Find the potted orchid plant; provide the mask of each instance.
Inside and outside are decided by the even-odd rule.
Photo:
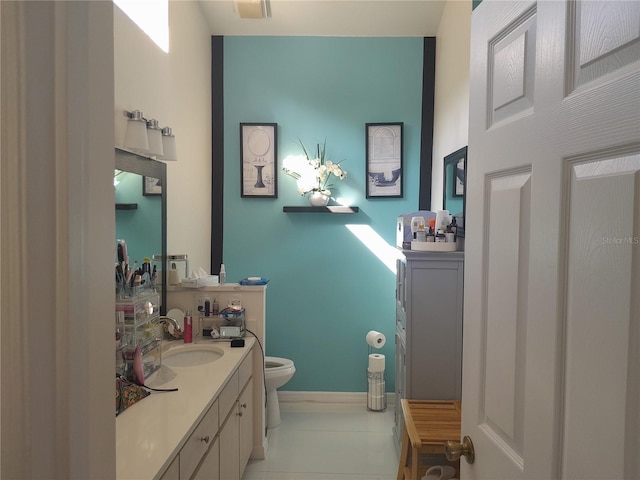
[[[326,158],[326,140],[321,144],[317,143],[315,157],[313,157],[299,138],[299,143],[303,151],[303,155],[291,156],[286,157],[283,161],[283,171],[288,175],[296,179],[298,193],[303,196],[309,193],[309,198],[312,205],[317,206],[325,206],[328,202],[331,192],[330,187],[334,186],[330,182],[332,175],[341,180],[346,179],[347,173],[340,165],[340,162],[334,162]]]

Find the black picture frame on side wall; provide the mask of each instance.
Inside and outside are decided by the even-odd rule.
[[[393,123],[366,123],[366,198],[384,197],[389,198],[403,198],[403,121]]]
[[[277,123],[240,123],[241,198],[277,198]]]
[[[453,183],[452,188],[453,196],[460,197],[464,196],[465,185],[466,161],[466,155],[465,158],[458,160],[454,167],[455,171],[455,174],[452,179]]]
[[[142,192],[144,196],[158,196],[162,195],[162,190],[163,186],[162,184],[162,180],[158,178],[147,176],[142,176]]]
[[[443,166],[443,209],[449,210],[449,212],[457,218],[458,230],[458,236],[464,237],[464,230],[466,210],[466,174],[468,154],[468,147],[465,146],[444,157]]]

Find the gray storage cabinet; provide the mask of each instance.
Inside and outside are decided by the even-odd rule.
[[[396,380],[395,403],[396,407],[394,433],[399,446],[402,435],[403,422],[402,413],[399,407],[401,398],[428,400],[461,399],[462,377],[463,275],[464,252],[427,252],[403,250],[403,255],[397,262],[396,297]]]

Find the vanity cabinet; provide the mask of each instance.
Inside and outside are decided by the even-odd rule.
[[[237,415],[237,409],[235,407],[226,420],[220,431],[220,476],[226,480],[240,480],[239,470],[240,458],[238,447],[239,445],[239,419]]]
[[[240,480],[253,449],[253,400],[252,377],[252,356],[248,355],[244,360],[220,396],[220,410],[222,422],[219,435],[220,449],[220,478],[227,480]]]
[[[160,480],[180,480],[179,457],[176,457],[167,469],[160,478]]]
[[[220,462],[219,441],[219,437],[216,436],[211,447],[202,461],[198,469],[191,480],[220,480],[221,478],[219,468]]]
[[[209,451],[213,444],[218,431],[218,401],[216,400],[184,445],[179,455],[180,461],[180,479],[190,479],[204,457]]]
[[[253,449],[253,377],[252,373],[254,352],[253,348],[242,361],[200,422],[183,445],[179,453],[160,478],[162,480],[240,480]]]
[[[248,382],[241,394],[238,401],[239,417],[239,426],[240,460],[241,472],[248,462],[253,450],[253,382]]]
[[[403,254],[397,262],[396,297],[396,390],[395,394],[396,406],[400,406],[400,399],[404,398],[424,400],[461,399],[462,379],[463,272],[464,252],[428,252],[403,250]],[[396,408],[394,432],[398,447],[402,436],[403,421],[401,408]]]

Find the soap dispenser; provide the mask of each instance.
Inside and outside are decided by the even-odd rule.
[[[226,280],[226,275],[225,266],[223,262],[220,267],[219,278],[219,283],[221,284],[225,284]]]

